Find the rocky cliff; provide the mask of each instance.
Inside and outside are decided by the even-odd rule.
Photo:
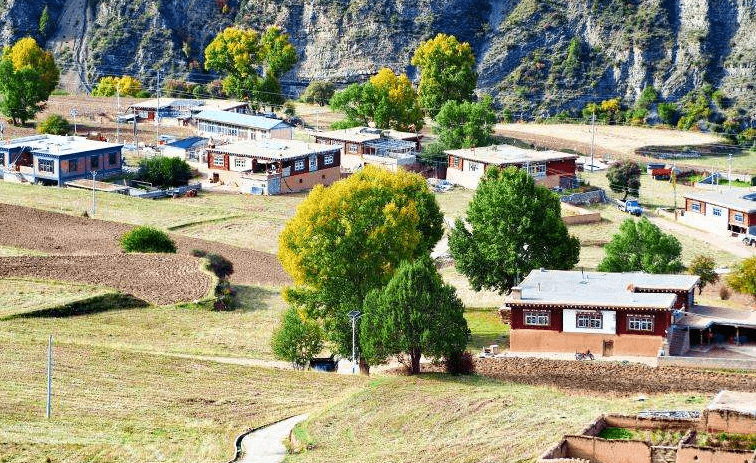
[[[212,77],[202,72],[202,50],[218,31],[233,24],[260,29],[275,23],[289,31],[302,60],[283,80],[291,86],[314,79],[331,79],[341,82],[359,81],[384,66],[416,76],[409,61],[416,44],[438,32],[446,32],[472,44],[478,59],[480,91],[493,94],[502,106],[529,113],[555,112],[555,108],[580,108],[588,101],[619,96],[632,102],[648,84],[658,88],[663,98],[675,100],[706,81],[722,89],[741,105],[752,110],[756,104],[754,89],[756,82],[756,0],[278,0],[0,0],[0,38],[5,44],[27,34],[39,38],[38,18],[46,4],[58,28],[44,40],[76,78],[68,81],[86,87],[99,75],[129,73],[154,81],[158,68],[164,74],[205,82]]]

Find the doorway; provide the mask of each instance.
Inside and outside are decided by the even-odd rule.
[[[614,341],[612,340],[604,340],[603,343],[603,351],[602,356],[607,357],[614,355],[613,354]]]

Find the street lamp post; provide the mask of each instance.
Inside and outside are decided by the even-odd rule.
[[[359,311],[353,310],[348,313],[349,318],[351,319],[352,325],[352,374],[356,374],[356,320],[360,318],[362,315]]]
[[[95,184],[95,179],[97,174],[96,170],[91,172],[92,176],[92,216],[94,216],[96,212],[96,198],[95,193],[96,189]]]

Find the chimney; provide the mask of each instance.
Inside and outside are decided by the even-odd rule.
[[[510,294],[510,298],[513,300],[521,300],[522,298],[522,288],[518,286],[516,287],[511,288]]]

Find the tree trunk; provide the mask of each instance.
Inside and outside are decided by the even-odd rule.
[[[360,374],[363,375],[369,376],[370,372],[370,367],[369,365],[366,361],[364,357],[360,357],[359,360],[359,366]]]
[[[623,200],[621,201],[625,202],[627,199],[628,194],[629,192],[627,188],[625,188]]]
[[[411,361],[411,365],[410,374],[420,374],[420,363],[421,353],[420,349],[411,349],[410,353]]]

